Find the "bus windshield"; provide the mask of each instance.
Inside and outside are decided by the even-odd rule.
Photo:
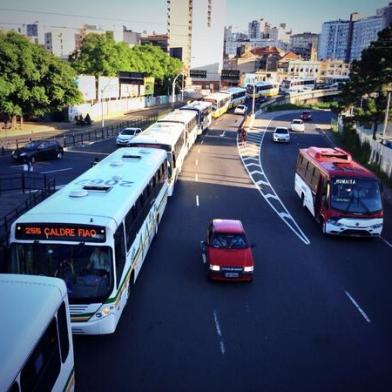
[[[344,212],[358,214],[371,214],[382,210],[382,205],[380,189],[377,181],[369,179],[349,178],[343,178],[334,178],[332,182],[331,208]]]
[[[13,243],[11,247],[11,264],[9,272],[14,273],[36,275],[42,275],[62,278],[66,284],[70,303],[84,303],[103,302],[112,292],[114,279],[113,276],[113,266],[112,253],[110,248],[106,246],[90,246],[80,245],[58,244],[30,243],[26,244],[18,243]]]

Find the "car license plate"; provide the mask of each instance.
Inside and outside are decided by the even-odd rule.
[[[237,278],[239,277],[239,273],[231,272],[227,272],[226,274],[225,272],[225,277],[228,278]]]

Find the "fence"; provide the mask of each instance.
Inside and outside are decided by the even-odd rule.
[[[55,191],[55,178],[48,178],[44,175],[22,172],[24,173],[12,174],[0,174],[0,195],[5,192],[12,191],[22,191],[23,195],[27,191],[36,191],[30,194],[19,204],[11,210],[5,213],[0,219],[0,246],[6,244],[8,232],[13,221],[26,211],[34,206],[47,197]]]
[[[119,123],[115,125],[108,126],[103,128],[99,127],[83,131],[76,132],[70,131],[66,131],[66,133],[49,138],[51,139],[55,139],[65,147],[82,144],[99,140],[115,137],[122,129],[126,127],[145,128],[157,121],[159,115],[153,115],[151,116],[142,116],[136,119]],[[22,138],[15,139],[14,146],[17,148],[24,145],[33,139],[24,137]],[[6,149],[1,151],[3,154],[7,153]]]

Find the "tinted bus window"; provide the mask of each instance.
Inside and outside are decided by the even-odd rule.
[[[24,391],[51,391],[59,375],[61,367],[60,355],[57,334],[57,327],[56,320],[53,319],[33,351],[21,373],[21,389]]]
[[[69,353],[70,344],[69,343],[69,334],[67,321],[65,305],[64,302],[63,302],[58,311],[57,316],[59,335],[61,354],[62,363],[65,363]]]

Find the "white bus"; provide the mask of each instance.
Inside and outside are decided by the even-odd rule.
[[[255,99],[262,97],[262,96],[266,97],[270,97],[278,95],[279,91],[279,87],[277,83],[265,81],[266,82],[257,82],[254,84],[248,84],[246,89],[247,91],[247,97],[252,100],[254,96]]]
[[[237,87],[231,87],[226,90],[226,92],[230,94],[230,101],[229,108],[234,108],[239,105],[245,103],[246,97],[246,90],[245,88]]]
[[[0,274],[0,302],[2,310],[1,320],[0,351],[0,391],[74,391],[74,356],[66,286],[61,279],[38,276],[7,274]]]
[[[195,142],[198,135],[197,113],[194,111],[182,111],[178,109],[172,112],[171,112],[162,118],[158,119],[158,123],[176,123],[183,124],[185,128],[186,132],[186,140],[188,152]]]
[[[217,118],[221,116],[223,114],[227,112],[230,104],[230,94],[226,92],[217,92],[204,97],[204,101],[212,103],[212,116],[213,118]]]
[[[306,77],[302,78],[294,78],[284,79],[281,84],[280,88],[283,93],[291,93],[302,92],[306,90],[314,90],[315,88],[316,83],[316,79],[311,77]]]
[[[186,140],[186,130],[183,124],[167,122],[157,122],[150,126],[141,134],[133,138],[130,142],[130,146],[139,147],[145,147],[157,149],[162,149],[167,152],[168,168],[168,182],[169,186],[168,195],[172,196],[175,184],[182,168],[183,163],[188,151]]]
[[[124,148],[116,151],[48,198],[24,214],[12,224],[10,236],[10,258],[8,271],[12,273],[42,275],[60,277],[65,281],[68,292],[73,334],[108,334],[114,332],[124,308],[129,298],[135,282],[166,207],[168,190],[167,173],[167,153],[162,150],[139,148]]]
[[[325,78],[325,82],[328,88],[334,88],[341,89],[344,85],[346,83],[350,80],[350,77],[349,76],[341,75],[336,75],[334,76],[326,76]]]
[[[202,134],[211,124],[212,120],[212,105],[210,102],[200,101],[194,101],[180,108],[180,110],[191,110],[196,112],[197,116],[198,131],[198,135]]]

